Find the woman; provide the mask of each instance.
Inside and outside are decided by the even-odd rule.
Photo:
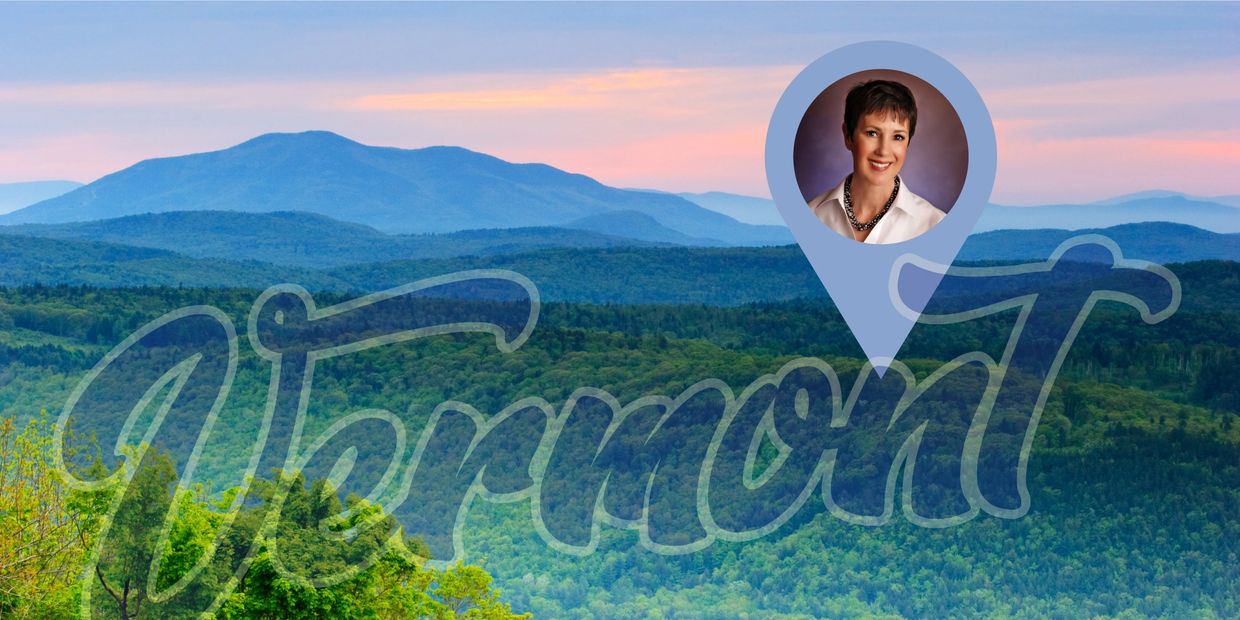
[[[900,83],[886,80],[873,80],[855,86],[846,96],[843,129],[845,147],[852,153],[853,171],[840,184],[810,201],[809,206],[820,221],[843,236],[865,243],[896,243],[916,237],[937,224],[946,215],[927,201],[912,193],[898,176],[916,128],[917,114],[916,103],[910,90]]]

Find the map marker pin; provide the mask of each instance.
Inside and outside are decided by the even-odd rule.
[[[778,210],[864,352],[881,377],[891,363],[940,282],[943,275],[922,269],[902,274],[892,273],[897,261],[910,255],[943,265],[950,265],[978,220],[990,196],[996,169],[996,142],[993,126],[983,99],[967,78],[948,61],[923,48],[899,42],[875,41],[845,46],[829,53],[807,66],[787,87],[773,113],[766,139],[766,169],[769,187]],[[849,161],[847,170],[837,170],[828,185],[803,191],[817,171],[793,166],[798,132],[811,107],[827,87],[841,81],[838,109],[842,110],[843,93],[877,71],[902,73],[940,93],[954,111],[967,145],[967,169],[953,205],[930,201],[949,213],[933,229],[906,241],[888,244],[862,243],[841,236],[820,221],[806,203],[851,173],[851,154],[844,148],[841,111],[833,129],[833,137],[825,137],[824,149],[837,148]],[[917,150],[929,129],[922,114],[922,99],[918,96],[919,118],[915,137],[910,141],[901,180],[912,177],[911,165],[921,157],[931,170],[943,163],[935,151]],[[892,302],[896,295],[902,304]]]

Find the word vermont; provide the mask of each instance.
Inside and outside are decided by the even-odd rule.
[[[329,473],[333,484],[381,505],[405,530],[425,541],[430,561],[447,565],[463,558],[462,526],[474,501],[529,503],[532,525],[547,544],[566,553],[589,554],[598,546],[604,527],[635,530],[643,546],[670,555],[700,550],[716,540],[743,541],[766,535],[816,505],[842,521],[878,526],[891,520],[898,500],[905,519],[925,527],[948,527],[982,514],[1018,518],[1030,509],[1024,474],[1039,419],[1063,359],[1096,302],[1108,299],[1134,308],[1146,323],[1162,321],[1179,307],[1179,283],[1168,270],[1152,264],[1124,260],[1110,241],[1092,235],[1067,241],[1043,264],[949,270],[924,323],[952,324],[1010,311],[1013,326],[999,359],[978,351],[964,353],[921,379],[894,359],[881,377],[868,364],[848,383],[823,359],[799,357],[737,391],[717,379],[703,379],[677,395],[649,395],[625,402],[604,390],[584,386],[558,407],[540,398],[525,398],[487,416],[462,402],[442,402],[415,435],[397,415],[377,409],[352,412],[314,438],[302,437],[307,408],[313,400],[316,362],[400,342],[470,332],[492,334],[501,353],[521,348],[535,328],[539,312],[538,292],[527,278],[508,271],[473,271],[426,280],[320,309],[309,292],[290,284],[273,287],[255,299],[248,318],[248,343],[270,367],[270,384],[246,479],[272,471]],[[186,489],[237,374],[240,342],[232,321],[216,307],[184,307],[144,326],[110,352],[77,386],[59,419],[57,448],[71,455],[70,436],[94,436],[101,446],[153,446],[170,454]],[[309,576],[288,565],[289,576],[329,585],[357,572]],[[145,462],[140,451],[128,450],[129,465],[109,474],[129,480]],[[65,475],[82,487],[102,484],[61,459]],[[154,597],[170,600],[203,572],[196,570]],[[233,513],[254,499],[255,485],[246,485],[233,503]],[[897,269],[942,269],[908,260]],[[228,560],[242,575],[250,556]],[[278,508],[265,515],[272,527],[279,519]],[[105,526],[99,547],[110,544]]]

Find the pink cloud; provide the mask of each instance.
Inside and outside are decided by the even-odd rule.
[[[21,118],[37,114],[54,118],[60,139],[34,133],[20,145],[14,141],[0,147],[6,181],[55,176],[89,180],[132,164],[144,157],[166,156],[223,148],[263,132],[328,129],[367,143],[412,148],[436,144],[456,144],[505,157],[541,161],[618,183],[675,189],[719,189],[765,193],[762,132],[772,107],[796,68],[784,66],[720,68],[642,68],[570,73],[484,74],[421,77],[378,84],[367,82],[298,82],[258,84],[114,83],[19,85],[0,83],[0,117]],[[95,136],[75,149],[72,136]]]
[[[1234,171],[1240,160],[1240,131],[1233,110],[1240,97],[1240,70],[1231,65],[1189,67],[1172,74],[1155,74],[996,88],[983,93],[994,117],[999,149],[998,171],[993,201],[1017,204],[1092,200],[1150,188],[1172,189],[1199,195],[1235,193]]]
[[[264,132],[328,129],[367,143],[412,148],[436,144],[456,144],[519,161],[541,161],[618,185],[694,191],[719,190],[766,195],[763,134],[776,100],[800,67],[781,66],[670,68],[620,68],[597,71],[508,73],[420,76],[381,81],[187,82],[118,82],[67,84],[0,84],[0,129],[8,138],[0,148],[0,182],[56,177],[89,180],[148,158],[223,148]],[[1240,100],[1240,69],[1221,65],[1189,68],[1173,74],[1050,82],[1033,85],[996,80],[989,65],[974,70],[995,122],[1000,156],[993,200],[1015,204],[1093,199],[1157,186],[1201,194],[1236,193],[1237,134],[1233,103]]]
[[[339,105],[342,109],[392,111],[511,111],[580,109],[597,111],[638,110],[653,116],[735,107],[756,95],[777,97],[795,71],[794,67],[675,68],[623,69],[584,73],[474,75],[419,80],[398,92],[389,87],[386,91],[343,99]]]
[[[633,141],[595,146],[514,149],[504,154],[514,160],[549,162],[573,172],[584,173],[612,186],[693,191],[723,190],[752,195],[768,195],[764,173],[760,178],[754,175],[753,170],[764,170],[764,145],[766,124],[722,128],[717,130],[674,133]]]
[[[1020,136],[1022,132],[999,125],[999,172],[993,200],[1000,203],[1065,202],[1096,200],[1143,189],[1159,188],[1177,190],[1196,195],[1215,195],[1235,193],[1234,171],[1240,166],[1240,131],[1230,131],[1199,139],[1153,134],[1133,136],[1109,136],[1053,139],[1027,139]]]
[[[89,181],[113,171],[109,163],[118,157],[126,157],[128,149],[114,136],[102,133],[52,136],[7,143],[0,150],[0,167],[5,173],[0,182],[14,182],[49,179],[65,179],[81,181]]]

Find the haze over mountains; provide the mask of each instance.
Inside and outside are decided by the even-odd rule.
[[[1027,206],[988,205],[974,228],[975,233],[995,230],[1056,228],[1070,230],[1101,228],[1144,222],[1162,221],[1185,224],[1216,232],[1227,233],[1240,232],[1240,196],[1197,197],[1167,190],[1149,190],[1089,203]],[[750,223],[781,221],[773,200],[715,192],[679,195],[701,206],[727,214],[741,221]]]
[[[575,221],[620,211],[644,214],[681,235],[735,245],[771,245],[792,241],[785,227],[747,225],[671,194],[612,189],[584,175],[573,174],[542,164],[516,164],[458,147],[433,147],[411,150],[363,145],[330,132],[315,131],[293,134],[267,134],[221,151],[146,160],[63,195],[0,217],[0,224],[80,222],[148,213],[207,210],[252,212],[302,211],[367,225],[386,233],[441,233],[473,229],[571,225]]]
[[[458,147],[407,149],[367,146],[330,132],[313,131],[291,134],[266,134],[221,151],[147,160],[83,186],[67,181],[0,184],[0,224],[60,224],[175,211],[306,212],[366,225],[384,233],[439,233],[492,228],[558,227],[587,230],[621,238],[686,245],[778,245],[793,242],[770,199],[717,192],[674,194],[662,191],[617,189],[543,164],[516,164]],[[988,205],[974,231],[1055,227],[1076,230],[1150,221],[1169,221],[1223,233],[1240,232],[1240,196],[1197,197],[1166,190],[1150,190],[1090,203],[1021,207]]]
[[[1073,230],[1107,227],[1133,223],[1162,221],[1189,225],[1221,233],[1240,233],[1240,208],[1219,201],[1234,197],[1221,197],[1213,199],[1199,198],[1172,192],[1152,192],[1087,204],[1046,205],[1025,207],[990,205],[986,208],[974,229],[975,233],[995,230],[1038,229],[1050,226]]]
[[[782,218],[771,199],[715,191],[700,193],[681,193],[677,195],[698,205],[727,215],[739,221],[752,224],[784,225]]]
[[[402,259],[442,258],[467,255],[510,254],[554,247],[595,248],[670,245],[579,229],[547,227],[471,230],[451,233],[416,235],[390,235],[365,225],[339,221],[317,214],[298,212],[248,213],[225,211],[184,211],[126,216],[104,220],[58,224],[25,224],[0,227],[0,234],[56,239],[90,241],[172,251],[189,257],[252,260],[282,265],[321,268],[349,264]],[[702,245],[693,243],[675,243],[675,245]]]
[[[79,182],[55,180],[57,181],[40,181],[0,184],[0,214],[8,213],[42,201],[62,195],[82,186]]]
[[[313,288],[373,289],[443,270],[489,267],[513,268],[542,278],[540,285],[592,292],[578,300],[653,301],[723,299],[733,302],[800,295],[815,280],[784,226],[758,225],[778,217],[770,200],[722,193],[684,194],[618,189],[541,164],[515,164],[453,146],[410,150],[366,146],[328,132],[265,135],[223,151],[145,161],[81,187],[71,183],[0,186],[0,197],[63,193],[0,217],[0,284],[65,283],[122,286],[145,284],[258,287],[293,280]],[[1197,198],[1174,192],[1148,191],[1086,205],[988,208],[977,230],[957,257],[968,262],[1042,260],[1062,241],[1080,232],[1099,232],[1117,241],[1127,257],[1164,263],[1216,259],[1240,261],[1240,233],[1240,220],[1240,197]],[[744,296],[724,295],[720,289],[742,282],[751,289]],[[648,290],[624,293],[640,280]]]
[[[1202,197],[1198,196],[1191,196],[1182,192],[1167,190],[1155,189],[1136,192],[1093,202],[1094,205],[1109,205],[1120,204],[1133,201],[1157,198],[1170,198],[1181,197],[1204,202],[1210,202],[1240,208],[1240,195],[1229,195]]]
[[[322,261],[304,253],[297,244],[308,237],[290,235],[287,243],[248,250],[246,237],[229,244],[225,234],[206,244],[184,243],[203,255],[191,257],[182,252],[73,238],[41,238],[16,234],[0,234],[0,286],[71,284],[109,287],[146,285],[261,288],[289,281],[314,290],[376,291],[424,278],[467,269],[511,269],[534,280],[545,300],[607,303],[736,304],[824,296],[824,289],[796,246],[715,248],[607,246],[584,247],[562,246],[529,247],[505,253],[493,238],[474,239],[471,235],[511,231],[478,231],[449,234],[474,244],[475,254],[387,258],[408,247],[402,237],[368,233],[352,224],[321,222],[300,223],[288,214],[275,214],[290,229],[334,235],[332,226],[341,226],[341,236],[352,227],[356,239],[370,239],[366,244],[338,247]],[[1219,258],[1233,263],[1196,263],[1227,266],[1218,291],[1233,291],[1240,251],[1240,234],[1224,235],[1180,225],[1145,223],[1094,231],[1116,240],[1126,256],[1165,264]],[[992,232],[971,236],[958,259],[964,261],[1043,261],[1060,242],[1080,232],[1054,230]],[[541,230],[560,235],[564,229],[521,229],[532,235]],[[199,235],[178,233],[175,238],[192,241]],[[190,223],[207,219],[195,213]]]

